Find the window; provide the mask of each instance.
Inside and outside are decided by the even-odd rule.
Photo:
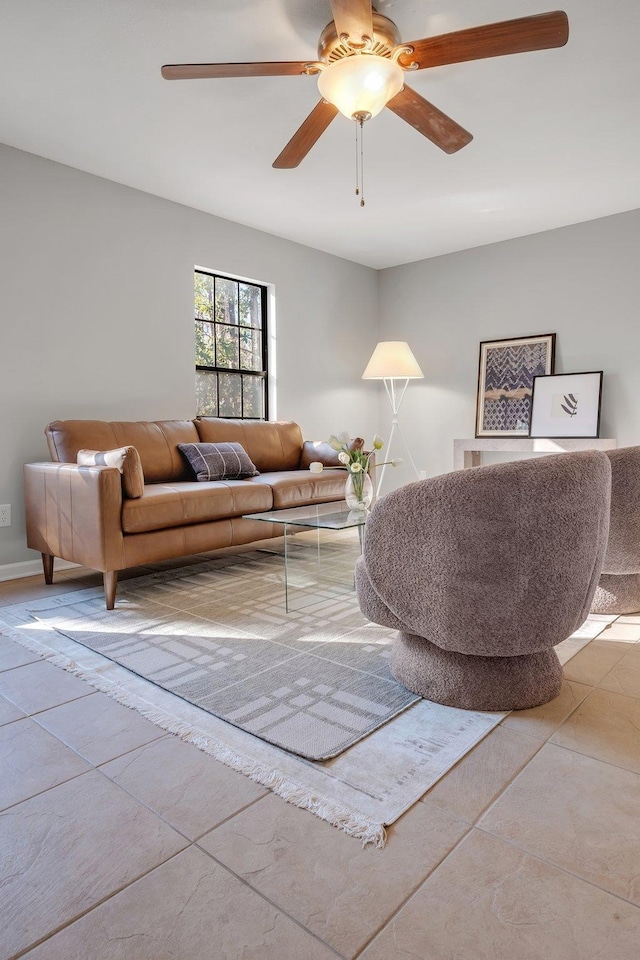
[[[202,271],[196,269],[194,278],[195,296],[195,349],[197,414],[227,418],[267,419],[267,325],[266,321],[267,287]]]

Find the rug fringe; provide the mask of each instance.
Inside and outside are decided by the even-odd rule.
[[[203,752],[263,786],[293,805],[306,810],[361,841],[363,845],[371,844],[380,849],[385,846],[387,837],[385,826],[347,810],[317,794],[310,794],[307,789],[295,781],[260,763],[235,753],[222,743],[214,738],[197,732],[188,724],[150,704],[142,698],[119,689],[111,680],[101,677],[93,670],[81,667],[76,661],[52,650],[40,642],[18,632],[6,624],[2,624],[1,633],[60,668],[87,682],[96,689],[125,706],[135,710],[151,722],[197,747]]]

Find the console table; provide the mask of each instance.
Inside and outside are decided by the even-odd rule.
[[[512,437],[508,438],[454,439],[454,470],[481,466],[483,452],[493,452],[505,454],[513,452],[522,453],[550,454],[588,450],[609,450],[617,448],[617,440],[612,438],[543,438]]]

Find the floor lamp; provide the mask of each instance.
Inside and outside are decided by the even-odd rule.
[[[417,479],[421,478],[398,422],[398,411],[410,380],[425,378],[408,344],[402,341],[385,341],[377,344],[361,379],[378,379],[383,381],[392,409],[392,424],[385,460],[390,458],[394,435],[397,433],[405,448]],[[376,495],[379,495],[387,465],[383,465],[377,485]]]

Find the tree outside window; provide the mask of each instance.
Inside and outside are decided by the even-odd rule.
[[[249,419],[267,419],[267,345],[266,314],[267,290],[264,286],[230,278],[196,269],[194,276],[196,397],[197,415]]]

